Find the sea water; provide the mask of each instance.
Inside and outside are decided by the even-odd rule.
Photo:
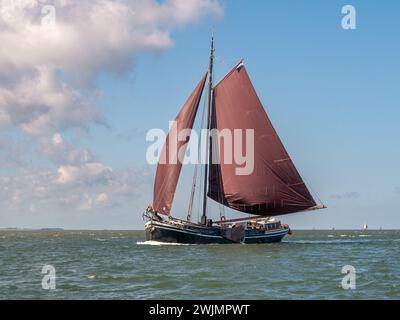
[[[9,230],[0,232],[0,299],[400,299],[400,231],[294,231],[293,236],[287,236],[282,243],[246,245],[242,244],[222,245],[166,245],[156,242],[146,242],[144,231],[26,231]],[[348,270],[353,270],[354,274],[349,277]],[[54,283],[53,289],[45,284]],[[345,286],[352,281],[352,286]]]

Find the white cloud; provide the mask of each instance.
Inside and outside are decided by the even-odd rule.
[[[0,163],[3,168],[18,168],[17,172],[4,175],[0,172],[0,206],[5,209],[35,212],[64,208],[90,210],[116,204],[131,197],[141,188],[141,184],[149,185],[147,174],[133,169],[113,169],[97,160],[90,150],[75,145],[68,141],[66,132],[73,130],[89,130],[93,124],[106,124],[106,120],[92,102],[96,93],[95,80],[101,72],[125,73],[130,71],[135,57],[143,52],[164,50],[172,45],[171,32],[177,28],[210,16],[217,17],[222,14],[222,8],[217,0],[52,0],[0,0],[0,130],[4,138],[6,131],[11,140],[0,138]],[[42,14],[43,5],[52,5],[55,9],[55,24],[42,24],[42,19],[50,18]],[[38,167],[25,161],[23,155],[32,151],[32,141],[35,145],[35,157],[51,162],[42,161]],[[14,146],[15,133],[25,135],[28,146],[19,149]]]
[[[35,73],[31,74],[27,71],[26,74],[21,75],[21,79],[14,84],[0,86],[0,126],[4,128],[19,128],[24,132],[35,137],[46,136],[56,131],[64,130],[77,127],[85,129],[92,123],[102,123],[102,118],[98,110],[87,101],[82,98],[80,92],[56,77],[54,70],[49,67],[36,67]]]
[[[63,142],[63,140],[60,134],[59,133],[55,133],[53,136],[52,140],[54,145],[57,146],[62,144]]]
[[[222,9],[216,0],[169,0],[165,1],[145,0],[124,1],[96,0],[63,1],[57,0],[44,2],[54,6],[56,11],[56,22],[54,28],[49,28],[41,26],[41,9],[44,5],[39,1],[20,1],[1,0],[0,22],[2,26],[0,36],[3,45],[7,50],[0,50],[0,70],[7,71],[25,71],[35,66],[49,66],[66,71],[74,71],[76,77],[90,79],[97,74],[98,70],[124,71],[134,56],[144,51],[164,49],[172,45],[170,33],[175,28],[211,15],[218,16],[222,14]]]
[[[100,208],[105,207],[109,199],[107,194],[103,192],[95,196],[90,196],[86,194],[84,195],[85,199],[84,200],[79,206],[79,210],[91,210],[95,208]]]
[[[88,149],[81,148],[74,145],[64,140],[60,133],[56,133],[51,137],[43,136],[36,139],[40,153],[44,155],[51,161],[57,165],[69,165],[76,166],[83,165],[87,163],[95,162],[94,156],[92,154]]]
[[[46,134],[75,127],[87,127],[92,122],[102,122],[100,114],[82,94],[92,87],[99,72],[126,72],[130,69],[133,59],[141,52],[168,48],[172,43],[170,34],[175,28],[209,15],[220,16],[223,10],[218,2],[213,0],[169,0],[160,2],[155,0],[118,1],[104,0],[82,0],[76,1],[56,0],[50,1],[28,0],[0,0],[0,83],[2,84],[0,92],[0,127],[17,126],[29,134],[36,135]],[[55,25],[51,28],[42,25],[43,17],[41,11],[44,5],[52,5],[55,9]]]
[[[58,171],[59,175],[57,182],[61,184],[81,182],[82,183],[89,183],[98,182],[102,180],[107,180],[112,173],[112,168],[107,167],[100,163],[87,163],[81,166],[63,166],[59,167]]]
[[[147,171],[143,170],[128,168],[116,171],[112,171],[101,164],[88,164],[84,169],[77,167],[60,167],[58,174],[51,171],[27,172],[23,175],[9,176],[0,176],[0,201],[2,208],[8,210],[0,210],[0,215],[16,213],[30,213],[33,204],[36,212],[63,212],[70,213],[76,210],[95,210],[118,206],[122,204],[131,203],[136,198],[144,194],[148,194],[151,188],[150,176]]]

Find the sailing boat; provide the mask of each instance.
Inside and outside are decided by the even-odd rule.
[[[176,131],[193,128],[202,93],[208,79],[207,119],[206,123],[207,135],[206,145],[207,159],[204,169],[203,197],[201,221],[192,222],[193,197],[196,183],[194,178],[189,208],[186,221],[175,217],[170,213],[182,165],[182,161],[170,161],[166,163],[159,161],[155,178],[153,203],[144,211],[146,239],[160,242],[198,244],[221,243],[260,243],[279,242],[291,231],[288,225],[282,223],[274,217],[309,210],[324,209],[325,205],[317,205],[294,165],[273,127],[257,95],[242,60],[216,85],[213,84],[214,40],[212,36],[209,69],[202,78],[180,111],[175,120]],[[209,132],[216,129],[218,133],[223,130],[254,129],[254,168],[250,174],[237,175],[237,164],[225,160],[226,154],[222,151],[225,142]],[[208,217],[207,202],[209,198],[225,207],[236,210],[248,216],[228,220],[221,212],[219,221],[214,221]],[[167,157],[177,159],[180,153],[185,152],[190,136],[184,141],[177,141],[176,145],[171,147],[170,140],[176,140],[176,133],[170,131],[166,139],[160,158]],[[239,143],[246,147],[247,139]]]

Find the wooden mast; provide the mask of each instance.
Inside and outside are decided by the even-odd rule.
[[[211,39],[210,60],[209,65],[208,92],[208,96],[207,119],[207,123],[206,148],[205,171],[204,178],[204,182],[203,205],[203,210],[201,220],[201,224],[206,225],[207,223],[207,200],[208,178],[208,167],[209,153],[210,137],[209,133],[211,122],[211,118],[213,93],[212,80],[213,80],[212,75],[213,71],[214,51],[214,36],[213,33]]]

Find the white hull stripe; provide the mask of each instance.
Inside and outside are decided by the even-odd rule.
[[[264,234],[265,235],[248,236],[244,237],[247,238],[260,238],[269,237],[273,237],[281,235],[285,235],[289,232],[287,230],[283,230],[283,231],[276,232]]]

